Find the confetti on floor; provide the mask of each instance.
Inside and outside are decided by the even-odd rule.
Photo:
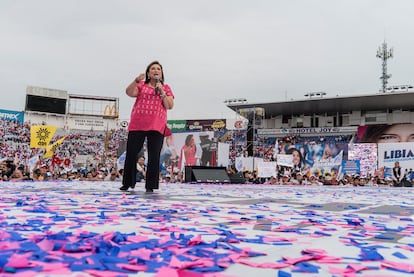
[[[133,192],[122,192],[118,190],[120,182],[2,182],[0,200],[0,276],[108,276],[207,277],[280,276],[412,276],[414,269],[414,190],[410,188],[368,187],[318,187],[227,184],[161,184],[160,190],[153,194],[144,193],[143,184],[138,184]]]

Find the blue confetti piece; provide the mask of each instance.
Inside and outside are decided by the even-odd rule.
[[[392,255],[401,259],[407,259],[409,258],[400,252],[394,252]]]
[[[72,213],[77,214],[93,214],[96,212],[90,211],[72,211]]]
[[[20,248],[25,250],[26,251],[31,251],[35,252],[40,250],[39,246],[35,243],[33,242],[25,241],[20,244]]]
[[[117,231],[114,235],[114,237],[112,239],[113,242],[118,243],[125,242],[127,240],[127,236],[118,232]]]
[[[47,235],[48,239],[52,240],[56,240],[65,241],[68,239],[66,238],[72,236],[72,233],[68,232],[65,232],[61,231],[61,232],[53,234]]]
[[[361,252],[361,254],[359,255],[363,261],[373,261],[384,260],[384,257],[377,252],[376,250],[372,249],[363,249],[362,247]]]
[[[79,234],[79,238],[92,238],[98,236],[99,234],[94,232],[91,232],[87,233],[83,233]]]
[[[19,207],[23,206],[24,205],[24,201],[20,199],[16,201],[16,206]]]
[[[366,237],[366,235],[358,233],[350,233],[352,232],[349,233],[347,234],[353,236],[358,237]]]
[[[120,252],[120,248],[116,246],[115,246],[111,248],[108,253],[110,256],[117,256]]]
[[[75,271],[84,271],[89,269],[90,270],[92,269],[99,270],[101,267],[94,264],[90,264],[82,263],[81,264],[77,263],[73,263],[69,265],[70,270]]]
[[[11,267],[5,267],[4,270],[6,273],[16,273],[17,271],[15,268]]]
[[[217,266],[204,267],[206,266],[194,268],[193,267],[191,271],[200,272],[220,272],[224,270],[220,267],[216,265]]]
[[[282,246],[293,245],[293,243],[289,242],[273,242],[272,245]]]
[[[82,227],[81,225],[77,225],[75,226],[71,226],[67,229],[78,229]]]
[[[356,221],[352,219],[344,219],[346,220],[348,225],[357,226],[362,226],[362,222]]]
[[[65,244],[64,242],[60,242],[56,241],[54,242],[53,251],[58,251],[62,249]]]
[[[0,256],[0,268],[4,268],[4,267],[8,262],[8,260],[11,255],[11,252],[10,255],[5,254],[1,255]]]
[[[281,277],[291,277],[292,275],[290,273],[280,270],[278,271],[278,275],[276,276]]]
[[[85,252],[88,250],[82,249],[82,245],[79,243],[69,243],[65,245],[63,249],[64,252],[73,253]]]
[[[393,236],[381,235],[376,235],[375,238],[378,239],[393,240],[394,238]]]
[[[123,258],[112,256],[108,256],[104,254],[102,254],[99,259],[101,262],[107,265],[108,264],[126,263],[128,263],[128,258]]]
[[[105,216],[105,212],[103,211],[101,211],[99,216],[98,217],[102,219],[106,219],[109,217]]]
[[[333,236],[330,234],[319,231],[316,231],[313,233],[317,235],[328,236]]]
[[[56,222],[63,221],[67,220],[66,219],[65,216],[58,216],[56,215],[53,217],[50,218]]]

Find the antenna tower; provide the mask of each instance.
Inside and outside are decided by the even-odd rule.
[[[388,80],[392,76],[391,74],[387,74],[387,63],[388,59],[393,58],[393,47],[388,50],[387,46],[387,43],[384,41],[377,51],[376,57],[380,58],[382,61],[382,74],[380,78],[381,80],[382,78],[382,87],[381,92],[385,93],[387,88]]]

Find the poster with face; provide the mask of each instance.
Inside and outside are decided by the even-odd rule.
[[[195,131],[191,132],[173,133],[169,136],[165,137],[163,147],[161,151],[161,155],[160,162],[162,167],[168,168],[168,166],[173,166],[178,168],[181,170],[187,165],[202,165],[203,152],[205,157],[208,157],[206,151],[213,151],[217,150],[217,143],[214,142],[214,131],[202,132]],[[203,148],[203,143],[209,146]]]
[[[387,143],[410,142],[414,142],[414,123],[400,123],[391,125],[385,124],[380,124],[361,126],[358,129],[357,138],[357,142],[362,143]]]

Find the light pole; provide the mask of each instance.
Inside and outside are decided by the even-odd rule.
[[[247,99],[243,98],[233,98],[231,99],[227,99],[223,102],[228,106],[234,104],[245,104],[247,103]]]
[[[382,78],[382,92],[385,93],[387,88],[388,79],[392,76],[391,74],[387,74],[387,63],[388,59],[393,58],[393,48],[387,49],[387,43],[384,41],[382,45],[378,48],[377,52],[376,57],[381,59],[382,61],[382,74],[380,78],[381,80]]]
[[[230,98],[232,99],[227,99],[223,102],[225,103],[227,107],[232,106],[247,104],[248,103],[247,99],[243,98]],[[238,144],[239,146],[238,139],[239,135],[235,136],[234,132],[235,132],[232,128],[231,133],[231,135],[233,148],[236,152],[237,148]],[[237,119],[241,120],[240,117],[243,116],[239,113],[243,109],[237,108],[235,111],[236,117],[236,121]],[[237,133],[241,132],[240,131],[241,126],[237,128]],[[237,137],[237,142],[236,140]]]
[[[317,97],[324,98],[322,97],[326,96],[327,93],[325,92],[309,92],[311,93],[307,93],[303,96],[310,98]]]

